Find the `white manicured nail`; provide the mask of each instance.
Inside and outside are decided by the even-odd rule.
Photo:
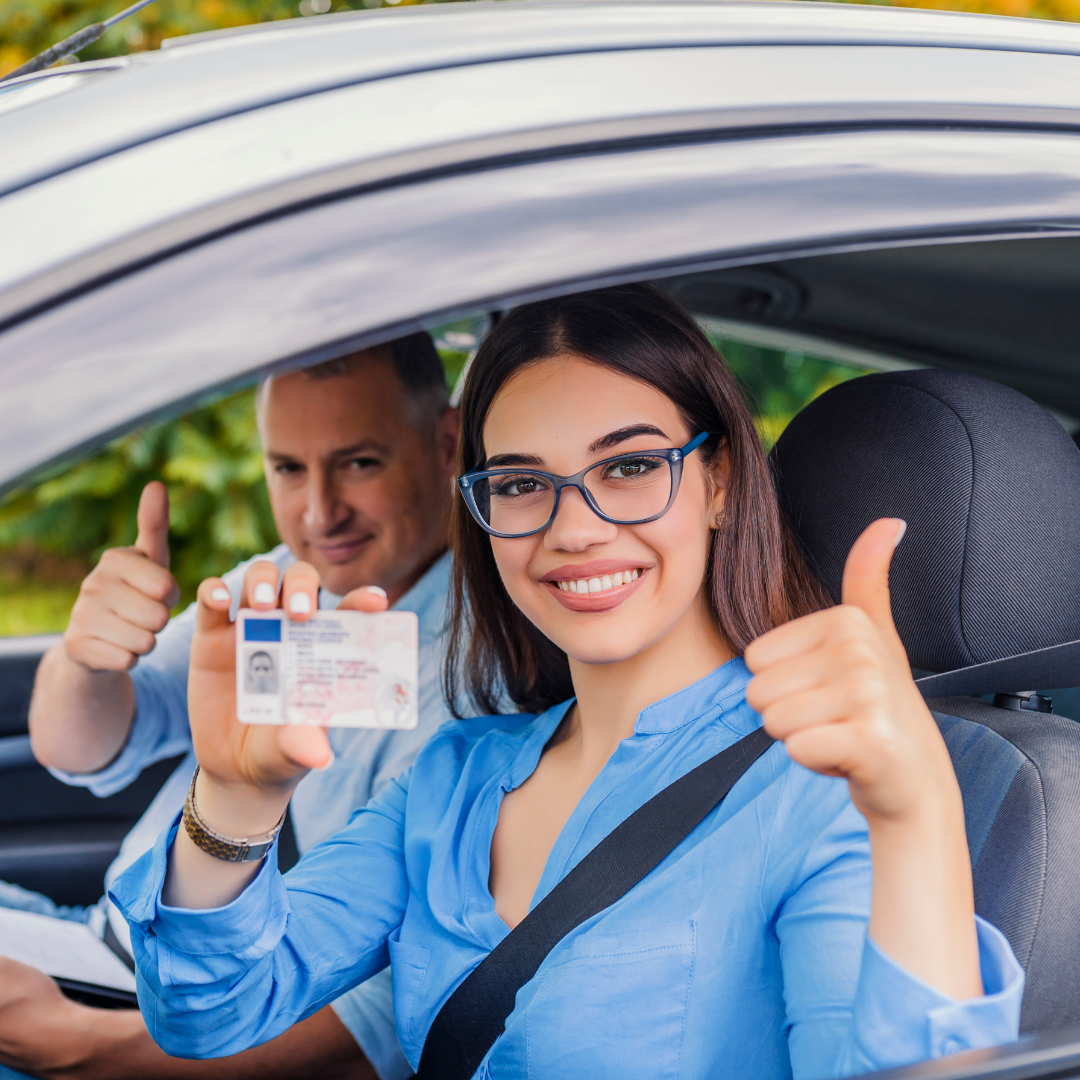
[[[211,599],[218,602],[229,601],[232,599],[227,588],[223,587],[217,587],[212,590],[211,595]]]
[[[376,585],[366,587],[366,591],[377,595],[385,599],[387,598],[387,594],[384,589]]]
[[[255,588],[253,594],[253,598],[255,602],[264,604],[273,603],[276,598],[276,590],[273,585],[267,582],[261,582]]]
[[[905,536],[907,528],[907,522],[901,519],[899,525],[894,541],[894,547],[898,546]]]
[[[329,759],[324,764],[315,767],[315,771],[326,771],[333,765],[336,759],[336,755],[331,747]]]
[[[289,608],[290,612],[298,614],[306,614],[310,612],[312,608],[311,599],[308,593],[299,591],[292,594],[289,600]]]

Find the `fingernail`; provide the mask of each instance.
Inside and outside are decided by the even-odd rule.
[[[907,526],[907,522],[901,519],[894,540],[894,548],[900,544],[906,534]]]
[[[315,767],[315,771],[326,771],[333,765],[336,759],[336,755],[331,747],[329,759],[322,765]]]
[[[384,589],[376,585],[366,587],[366,591],[377,595],[385,599],[387,598],[387,594]]]
[[[231,596],[227,588],[223,587],[217,587],[212,590],[211,595],[211,599],[218,602],[231,601]]]
[[[290,612],[300,614],[309,614],[312,608],[311,599],[308,593],[301,591],[292,593],[288,604]]]
[[[255,588],[253,594],[254,601],[258,603],[268,604],[274,602],[276,598],[276,590],[273,585],[267,582],[261,582]]]

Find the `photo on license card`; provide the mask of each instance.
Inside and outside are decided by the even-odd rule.
[[[237,715],[241,722],[253,724],[287,724],[394,729],[414,729],[418,722],[418,618],[413,612],[386,612],[320,611],[304,622],[292,622],[283,611],[240,610],[236,622]]]

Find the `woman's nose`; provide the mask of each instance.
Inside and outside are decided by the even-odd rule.
[[[618,526],[604,520],[595,513],[576,488],[568,487],[562,490],[556,514],[544,537],[545,547],[551,550],[580,551],[597,544],[611,542],[618,534]]]

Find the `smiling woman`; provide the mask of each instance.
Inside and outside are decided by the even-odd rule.
[[[130,924],[150,1033],[172,1054],[222,1056],[271,1038],[324,1001],[392,962],[397,1032],[409,1064],[425,1079],[487,1075],[654,1077],[819,1078],[848,1075],[1016,1039],[1023,975],[1002,934],[974,916],[961,798],[943,740],[914,685],[889,612],[887,568],[905,523],[885,518],[868,527],[849,554],[842,605],[827,609],[785,531],[752,422],[731,377],[689,316],[657,290],[638,285],[530,305],[506,315],[478,352],[463,395],[465,489],[498,475],[491,498],[540,502],[524,527],[492,533],[496,515],[484,498],[458,507],[455,632],[467,684],[483,695],[500,683],[517,703],[539,715],[493,716],[443,726],[399,779],[282,879],[272,863],[230,863],[175,827],[112,891]],[[271,836],[299,779],[329,755],[323,730],[238,725],[233,705],[235,642],[227,606],[212,578],[201,586],[189,681],[190,724],[200,767],[189,804],[219,837]],[[676,838],[628,885],[548,939],[531,970],[484,961],[552,923],[550,906],[610,840],[657,799],[670,810],[662,826]],[[632,482],[657,464],[667,496],[644,517],[615,515],[604,485]],[[743,753],[743,764],[700,814],[688,813],[683,782]],[[320,582],[313,565],[289,567],[278,600],[294,620],[308,619]],[[341,607],[382,611],[386,599],[357,589]],[[497,972],[498,996],[470,996],[482,971]],[[482,1040],[453,1016],[493,1018]],[[260,572],[255,564],[244,588],[258,607]]]
[[[666,534],[681,517],[688,500],[674,498],[686,484],[700,500],[708,488],[714,495],[675,564],[693,577],[698,557],[708,566],[702,598],[710,620],[737,655],[758,635],[789,619],[826,605],[824,597],[798,555],[774,501],[763,449],[737,383],[692,319],[656,291],[640,289],[577,296],[527,307],[499,325],[482,354],[488,363],[474,366],[464,399],[460,467],[465,504],[456,505],[455,626],[447,678],[448,694],[464,682],[481,712],[494,712],[502,684],[521,708],[540,711],[574,694],[567,659],[494,569],[500,552],[518,549],[497,539],[498,508],[487,495],[489,469],[517,464],[551,468],[585,464],[578,489],[564,488],[563,526],[550,522],[561,479],[544,473],[536,498],[544,495],[527,530],[546,529],[545,544],[571,520],[597,524],[606,534],[618,535],[623,512],[609,488],[624,485],[604,465],[647,468],[654,480],[629,512],[638,524],[662,517]],[[583,417],[593,417],[597,436],[576,450],[582,458],[543,462],[519,440],[522,431],[568,432]],[[603,577],[617,572],[646,573],[656,556],[639,564],[590,559],[587,565],[550,568],[549,580],[584,581],[588,594],[604,589]],[[589,365],[569,361],[536,367],[541,359],[560,356],[589,358]],[[659,422],[626,424],[626,418],[658,414]],[[560,602],[581,605],[581,584]],[[608,610],[607,599],[584,602],[588,610]],[[564,436],[559,442],[560,456],[573,454]],[[631,454],[606,461],[614,448]],[[695,459],[707,468],[687,468]]]

